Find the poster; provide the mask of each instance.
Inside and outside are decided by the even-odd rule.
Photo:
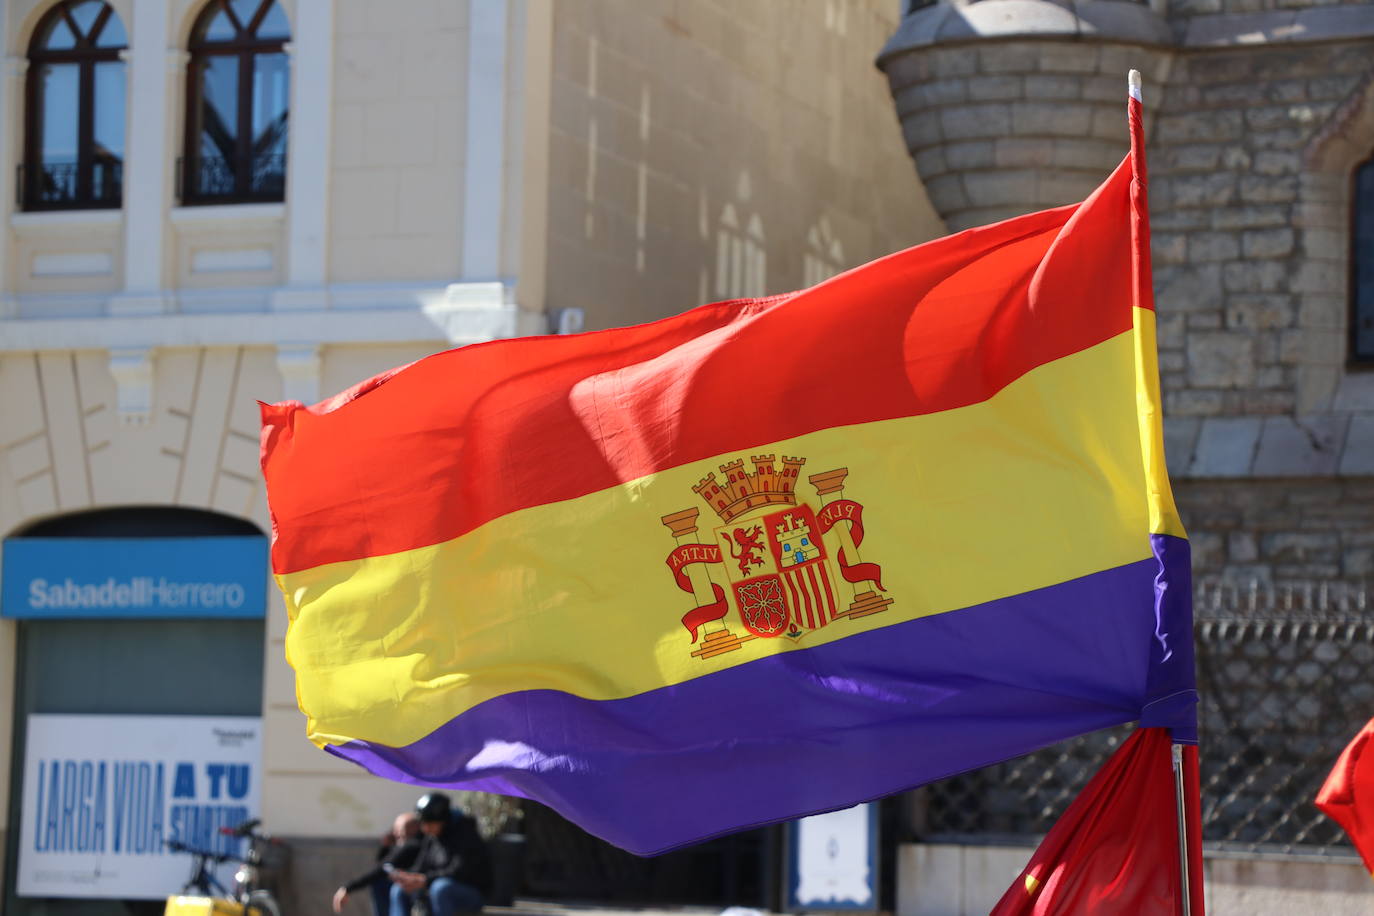
[[[792,821],[789,839],[790,854],[787,902],[789,909],[847,910],[877,910],[877,807],[873,802]]]
[[[78,897],[124,899],[161,899],[180,890],[192,872],[192,856],[167,849],[168,841],[239,857],[247,853],[247,841],[220,833],[219,827],[233,827],[258,815],[261,777],[261,718],[252,717],[108,716],[35,714],[28,716],[16,888],[20,897]],[[236,864],[221,864],[214,874],[226,888],[230,886]]]

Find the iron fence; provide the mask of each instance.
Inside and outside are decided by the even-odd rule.
[[[1374,604],[1368,584],[1332,582],[1247,583],[1203,582],[1195,589],[1195,642],[1200,698],[1199,718],[1204,842],[1209,850],[1258,854],[1311,855],[1344,858],[1354,855],[1344,832],[1315,808],[1313,800],[1338,754],[1374,711]],[[1018,759],[933,784],[926,789],[922,815],[914,826],[923,839],[946,842],[1034,844],[1043,835],[1082,787],[1132,730],[1130,725],[1077,738]]]

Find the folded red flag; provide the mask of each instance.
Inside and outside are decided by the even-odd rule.
[[[1168,729],[1146,728],[1137,730],[1104,765],[1054,825],[1021,874],[993,909],[991,916],[1081,916],[1131,913],[1135,916],[1170,916],[1182,912],[1176,800]],[[1185,747],[1183,762],[1188,809],[1191,916],[1203,916],[1196,747]]]
[[[1316,805],[1321,811],[1341,825],[1350,837],[1368,869],[1374,874],[1374,718],[1356,736],[1341,754],[1316,799]]]

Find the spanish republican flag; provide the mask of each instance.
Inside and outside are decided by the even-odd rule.
[[[587,334],[497,341],[443,352],[370,380],[312,408],[293,402],[263,406],[262,457],[274,527],[272,563],[291,618],[286,647],[312,742],[389,779],[536,798],[613,844],[647,855],[725,832],[847,806],[1024,753],[1079,734],[1132,720],[1189,734],[1195,723],[1188,546],[1169,491],[1162,446],[1142,162],[1129,156],[1086,201],[950,236],[895,254],[794,294],[710,304],[657,323]]]
[[[1339,757],[1316,799],[1317,807],[1346,831],[1367,868],[1374,874],[1374,720],[1371,720],[1352,741]]]

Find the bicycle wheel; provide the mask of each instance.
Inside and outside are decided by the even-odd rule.
[[[244,916],[282,916],[281,909],[270,891],[264,890],[256,890],[250,892],[244,906]]]

